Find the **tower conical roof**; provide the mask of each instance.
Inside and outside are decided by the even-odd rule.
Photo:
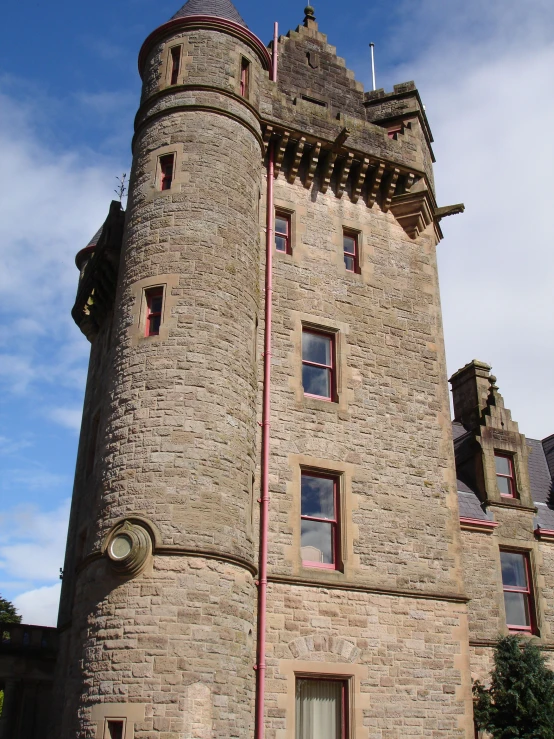
[[[213,16],[226,19],[247,27],[247,26],[236,9],[231,0],[190,0],[170,19],[173,20],[184,17],[196,15]]]

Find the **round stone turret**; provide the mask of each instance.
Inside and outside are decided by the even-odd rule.
[[[75,585],[64,589],[65,618],[60,673],[68,677],[57,698],[63,704],[56,738],[108,737],[109,722],[128,717],[138,737],[191,736],[196,718],[216,736],[252,737],[255,679],[256,585],[256,542],[252,528],[253,486],[256,455],[256,332],[260,310],[260,247],[258,211],[261,194],[263,145],[257,111],[260,81],[271,65],[268,53],[227,0],[194,0],[147,38],[139,57],[144,92],[136,121],[128,207],[109,344],[110,362],[90,371],[97,418],[92,466],[86,450],[81,451],[76,481],[86,480],[87,498],[74,507],[70,536],[81,537],[65,567],[78,568]],[[93,343],[93,356],[105,350],[101,335]]]

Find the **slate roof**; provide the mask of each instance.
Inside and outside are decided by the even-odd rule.
[[[551,435],[543,440],[542,443],[543,449],[550,472],[551,477],[554,478],[554,435]]]
[[[554,530],[554,435],[543,440],[527,439],[527,444],[530,449],[529,462],[529,476],[532,498],[538,509],[537,516],[539,526],[544,529]],[[482,520],[488,520],[486,514],[481,507],[480,501],[476,491],[458,478],[457,484],[460,516],[470,518]],[[455,444],[455,448],[461,448],[462,439],[467,433],[464,427],[458,422],[452,422],[452,434]]]
[[[89,242],[86,247],[87,248],[94,246],[98,243],[98,241],[102,233],[103,228],[103,224]]]
[[[247,26],[236,9],[231,0],[190,0],[170,19],[172,20],[184,17],[195,15],[213,16],[226,19],[247,27]]]

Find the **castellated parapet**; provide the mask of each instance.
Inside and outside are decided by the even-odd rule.
[[[431,133],[416,90],[410,83],[388,96],[367,95],[319,30],[312,12],[297,30],[279,38],[279,82],[269,80],[270,53],[230,11],[228,0],[190,0],[182,13],[149,36],[139,57],[144,90],[136,120],[129,199],[122,242],[115,239],[122,215],[115,204],[95,248],[81,256],[82,275],[74,317],[93,342],[67,550],[60,620],[62,648],[58,669],[55,739],[126,739],[253,738],[256,674],[258,531],[262,373],[267,148],[275,151],[275,208],[288,225],[288,248],[275,252],[271,444],[266,734],[269,739],[294,738],[297,679],[330,677],[345,685],[350,739],[399,739],[409,735],[452,739],[473,736],[466,603],[460,563],[460,538],[435,249],[441,234],[439,220],[457,209],[437,208],[432,177]],[[302,480],[310,473],[335,484],[333,561],[314,564],[314,547],[302,540]],[[332,345],[330,397],[307,392],[303,377],[303,334],[323,336]],[[352,270],[345,261],[344,238],[354,239],[357,251]]]

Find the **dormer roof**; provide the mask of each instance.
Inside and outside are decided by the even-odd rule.
[[[197,15],[217,17],[232,21],[247,28],[246,24],[231,1],[232,0],[189,0],[170,20],[174,20],[185,17]]]

